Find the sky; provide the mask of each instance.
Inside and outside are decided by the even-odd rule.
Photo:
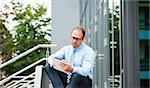
[[[25,5],[29,4],[34,5],[37,3],[40,4],[44,4],[44,7],[45,5],[48,9],[49,10],[51,11],[51,0],[14,0],[15,1],[22,2],[24,6]],[[0,0],[0,9],[3,9],[4,4],[12,5],[10,3],[12,0]]]
[[[25,5],[30,4],[35,5],[36,3],[43,4],[45,7],[46,5],[47,10],[48,9],[47,13],[50,17],[51,15],[51,0],[16,0],[19,1],[25,4]]]
[[[114,1],[114,6],[115,6],[119,5],[120,1],[121,0],[113,0],[109,0],[109,8],[112,8],[112,5],[113,1]]]
[[[36,5],[37,3],[40,4],[44,5],[47,9],[48,11],[47,10],[47,15],[51,17],[51,0],[15,0],[13,1],[17,1],[23,3],[24,6],[29,5],[27,4]],[[6,3],[8,6],[11,6],[11,3],[10,3],[12,0],[0,0],[0,10],[1,10],[5,9],[3,8]]]

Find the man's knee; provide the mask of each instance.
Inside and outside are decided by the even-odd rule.
[[[72,80],[80,81],[81,79],[81,75],[77,73],[73,73],[71,79]]]
[[[43,68],[46,72],[50,70],[50,65],[48,64],[46,64]]]
[[[73,72],[72,77],[76,78],[80,78],[78,77],[82,76],[76,73],[74,73]]]

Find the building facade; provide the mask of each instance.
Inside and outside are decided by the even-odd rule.
[[[148,1],[143,0],[145,1],[140,0],[142,1],[139,1],[139,33],[138,31],[139,35],[138,33],[139,37],[139,45],[140,47],[139,46],[140,60],[140,74],[141,86],[144,87],[150,87],[150,1],[146,0]]]
[[[136,0],[119,0],[121,1],[115,0],[60,0],[52,0],[52,38],[54,43],[58,43],[58,47],[51,50],[54,52],[59,48],[68,43],[69,43],[69,33],[71,32],[72,28],[78,25],[81,25],[86,28],[86,42],[95,50],[96,54],[96,63],[95,67],[94,72],[93,88],[133,88],[131,87],[138,88],[150,88],[150,63],[149,59],[150,33],[149,10],[150,6],[150,2],[147,0],[142,1]],[[65,41],[65,43],[62,42]]]

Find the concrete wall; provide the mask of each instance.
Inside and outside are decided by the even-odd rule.
[[[79,18],[80,20],[79,16],[80,18],[79,13],[79,0],[52,0],[52,43],[56,43],[57,45],[57,46],[52,48],[52,53],[56,52],[58,50],[63,46],[67,44],[70,44],[70,36],[71,36],[70,34],[72,30],[75,26],[79,25]]]

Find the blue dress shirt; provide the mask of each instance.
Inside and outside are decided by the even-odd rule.
[[[92,48],[90,48],[87,44],[86,45],[83,41],[80,46],[78,48],[73,48],[72,45],[68,45],[62,48],[57,52],[55,54],[56,57],[62,59],[60,60],[64,60],[69,61],[72,54],[74,50],[75,49],[75,51],[74,62],[71,64],[73,68],[73,73],[77,73],[81,75],[86,77],[89,76],[92,80],[93,78],[93,68],[95,64],[95,53]]]

